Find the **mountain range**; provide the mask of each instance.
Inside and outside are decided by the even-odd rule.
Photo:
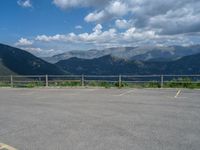
[[[58,61],[58,62],[53,64],[45,61],[23,50],[17,48],[2,44],[0,44],[0,75],[9,75],[13,74],[26,75],[46,75],[44,74],[53,75],[78,74],[95,75],[117,75],[121,74],[128,75],[170,74],[200,74],[200,54],[199,50],[200,46],[196,45],[196,46],[185,47],[177,46],[172,46],[167,48],[162,47],[162,50],[158,49],[158,47],[153,49],[150,46],[145,49],[128,47],[124,48],[117,48],[115,53],[115,48],[108,49],[103,52],[95,50],[91,50],[87,55],[88,50],[80,53],[76,51],[72,53],[86,58],[71,57],[67,59]],[[66,56],[58,55],[57,56],[64,58]],[[131,54],[135,53],[135,56],[131,55]],[[80,55],[84,52],[83,56]],[[137,49],[139,49],[143,52],[141,52]],[[112,55],[109,53],[112,52]]]
[[[194,55],[186,56],[180,59],[172,61],[159,62],[153,61],[143,61],[133,60],[131,61],[123,59],[116,58],[114,57],[109,55],[98,58],[87,60],[89,59],[72,58],[58,62],[56,65],[61,67],[64,70],[66,70],[74,74],[81,74],[102,75],[117,75],[121,74],[128,75],[143,75],[164,74],[199,74],[200,72],[200,53]]]
[[[133,47],[121,47],[109,48],[101,50],[96,50],[94,49],[86,51],[76,51],[78,50],[71,51],[50,57],[42,58],[46,61],[52,63],[56,63],[62,60],[64,60],[75,57],[83,59],[92,59],[102,57],[108,55],[110,55],[117,58],[129,60],[151,61],[171,61],[176,60],[182,57],[195,54],[200,53],[200,45],[194,45],[192,46],[185,46],[187,47],[181,46],[153,46]]]

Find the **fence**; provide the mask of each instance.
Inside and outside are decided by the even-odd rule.
[[[200,88],[200,75],[104,75],[106,76],[98,75],[33,75],[27,76],[12,75],[10,76],[0,76],[0,86],[3,87],[7,86],[14,87],[53,87],[57,86],[61,87],[66,86],[94,86],[113,87],[111,86],[120,87],[148,87],[163,88],[167,87],[172,88],[176,87],[191,88]]]

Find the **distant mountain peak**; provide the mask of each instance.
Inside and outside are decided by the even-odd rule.
[[[155,62],[157,61],[152,62],[148,62],[136,60],[129,60],[119,59],[114,57],[110,55],[108,55],[98,58],[90,59],[71,58],[73,59],[63,60],[61,61],[56,64],[57,65],[73,74],[100,75],[117,75],[121,74],[128,75],[126,74],[133,75],[142,75],[163,74],[196,74],[200,73],[200,53],[198,54],[193,55],[189,56],[186,56],[178,60],[171,61],[167,62]]]
[[[110,55],[114,57],[120,59],[129,60],[133,60],[150,61],[148,60],[154,61],[152,60],[161,61],[169,61],[178,59],[185,56],[200,53],[200,45],[194,45],[185,47],[181,46],[151,46],[131,47],[116,47],[99,50],[92,49],[87,51],[82,51],[78,50],[74,51],[69,51],[65,53],[53,56],[54,57],[42,58],[45,60],[52,63],[55,63],[61,60],[65,60],[74,57],[85,59],[92,59],[102,57],[108,55]]]

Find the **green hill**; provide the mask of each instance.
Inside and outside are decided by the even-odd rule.
[[[41,75],[48,74],[52,75],[61,74],[65,74],[66,72],[61,69],[57,66],[46,62],[39,58],[38,58],[31,54],[27,52],[17,48],[11,47],[6,45],[0,44],[0,75],[21,74],[19,75]]]
[[[89,60],[87,59],[72,58],[67,60],[64,60],[57,63],[57,65],[73,74],[81,74],[102,75],[117,75],[121,74],[128,75],[126,74],[135,75],[141,74],[142,75],[164,74],[180,74],[178,75],[185,74],[200,74],[200,54],[196,54],[196,55],[187,56],[175,61],[165,62],[157,61],[159,62],[151,61],[139,61],[133,60],[131,61],[123,59],[118,59],[111,56],[110,55],[102,57]]]
[[[9,75],[14,74],[12,75],[16,74],[10,70],[10,69],[5,66],[4,65],[1,61],[0,59],[0,75],[3,75],[1,76],[5,75]]]
[[[183,74],[200,74],[200,54],[198,54],[194,55],[186,56],[176,61],[173,61],[168,63],[166,68],[164,69],[167,71],[171,73],[172,74],[178,74],[176,73]]]

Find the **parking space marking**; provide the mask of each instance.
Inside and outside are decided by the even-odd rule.
[[[1,143],[0,144],[0,150],[18,150],[8,145]]]
[[[113,95],[116,96],[120,96],[118,97],[123,96],[129,94],[135,91],[136,90],[130,90],[128,91],[127,91],[117,95]]]
[[[179,98],[177,97],[181,94],[181,90],[178,90],[178,91],[174,97],[175,98]]]

